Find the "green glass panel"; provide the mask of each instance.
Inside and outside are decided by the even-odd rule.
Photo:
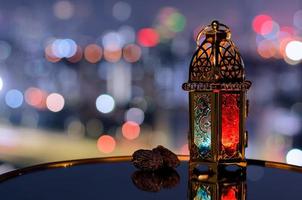
[[[211,98],[210,94],[197,93],[193,95],[193,99],[194,119],[193,118],[194,124],[194,144],[197,146],[199,154],[201,158],[209,158],[211,155]]]

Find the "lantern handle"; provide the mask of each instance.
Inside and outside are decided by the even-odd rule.
[[[206,33],[211,31],[212,32],[216,33],[220,31],[225,32],[227,36],[226,35],[226,39],[230,39],[231,37],[231,32],[229,27],[224,24],[217,22],[219,21],[214,20],[211,24],[212,25],[203,26],[199,32],[196,38],[196,43],[199,48],[200,44],[200,40],[202,36],[206,35]],[[220,29],[220,27],[222,27],[225,29]]]

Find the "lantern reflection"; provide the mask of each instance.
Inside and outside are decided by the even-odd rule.
[[[197,165],[191,165],[189,172],[189,181],[188,185],[189,197],[188,199],[193,200],[246,200],[246,193],[247,189],[246,182],[246,173],[245,169],[239,168],[233,171],[229,171],[225,168],[221,169],[218,174],[210,170],[199,170]]]

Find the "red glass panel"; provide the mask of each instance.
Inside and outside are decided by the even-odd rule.
[[[222,94],[222,146],[223,156],[229,158],[236,156],[238,148],[239,142],[239,109],[240,111],[239,104],[239,99],[240,95],[238,94]]]
[[[224,187],[223,193],[221,197],[221,200],[237,200],[237,196],[238,190],[236,186],[230,186],[225,188]]]

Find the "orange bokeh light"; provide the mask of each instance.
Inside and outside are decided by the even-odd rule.
[[[123,50],[123,56],[125,60],[131,63],[136,62],[140,59],[141,55],[141,49],[138,45],[134,44],[130,44],[126,46],[125,46]]]
[[[99,45],[95,44],[91,44],[87,46],[86,47],[84,51],[84,56],[87,61],[91,63],[96,63],[100,61],[102,57],[102,49]]]
[[[118,62],[121,58],[122,54],[121,49],[114,50],[110,50],[106,49],[104,51],[104,56],[105,60],[109,61],[107,62],[111,62],[113,63]]]
[[[52,62],[54,63],[60,61],[60,58],[56,57],[53,52],[52,49],[52,44],[50,44],[46,46],[45,50],[44,54],[45,52],[45,56],[46,60],[50,61],[48,62]]]
[[[82,59],[83,55],[83,51],[81,47],[79,46],[77,46],[77,49],[75,54],[71,57],[67,59],[68,61],[72,63],[76,63],[80,61]]]
[[[114,138],[108,135],[103,135],[98,139],[97,143],[97,147],[100,152],[105,153],[109,153],[113,152],[116,146],[116,142]]]
[[[43,109],[46,108],[46,102],[47,94],[46,92],[42,90],[37,88],[31,87],[32,88],[28,88],[25,92],[25,101],[30,105],[34,107],[39,109]]]
[[[122,127],[122,133],[125,138],[129,140],[131,140],[135,139],[139,136],[140,132],[140,127],[137,123],[130,121],[128,121],[124,123]]]
[[[272,41],[268,40],[263,40],[265,41],[261,41],[258,46],[257,51],[260,56],[264,58],[269,58],[274,57],[276,53],[277,53],[275,44]]]

